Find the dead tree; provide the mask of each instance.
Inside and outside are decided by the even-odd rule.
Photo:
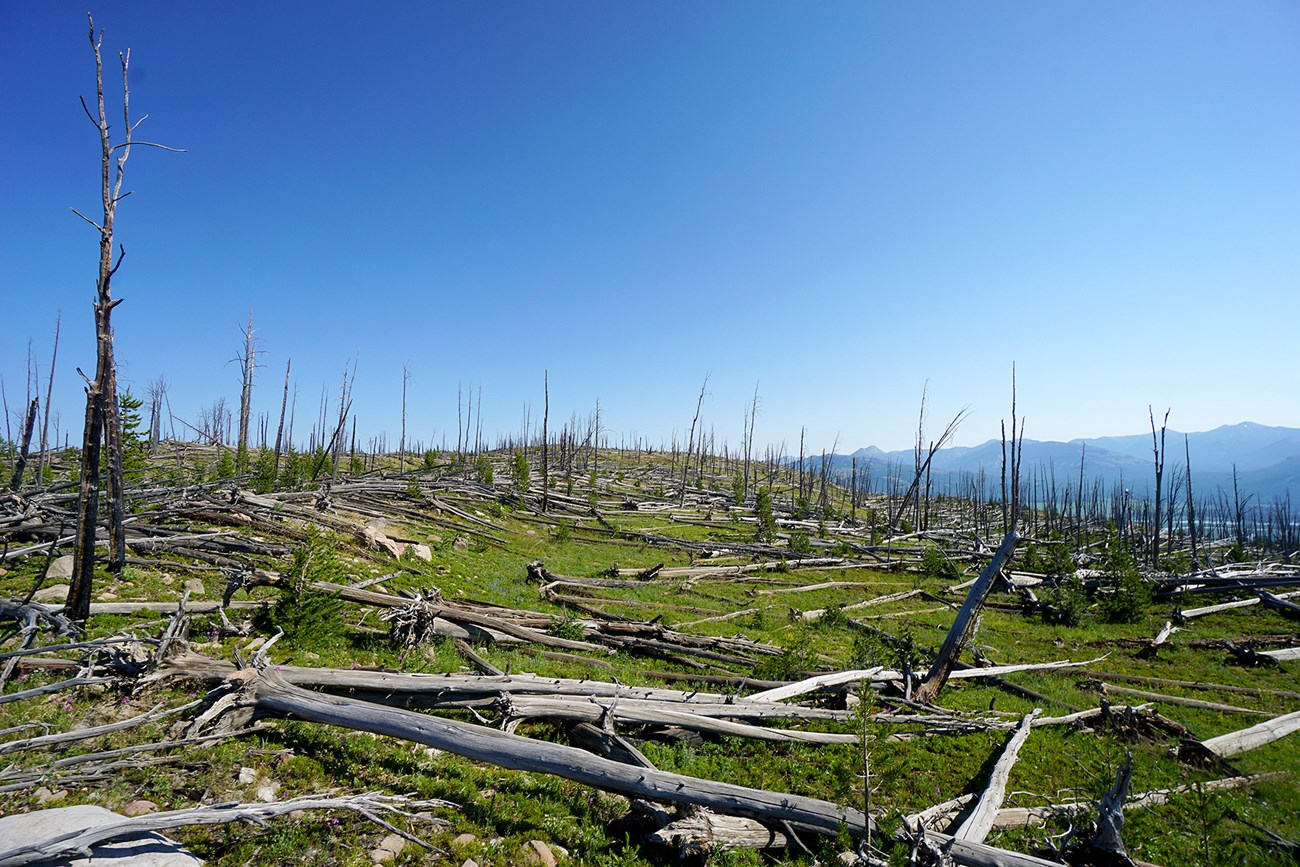
[[[291,363],[291,358],[286,361],[286,371],[282,402],[274,449],[274,472],[278,477],[283,443],[283,436],[285,428],[285,416],[288,399],[290,379]]]
[[[29,405],[18,455],[15,463],[13,475],[9,486],[11,491],[17,491],[21,485],[25,470],[39,404],[38,398],[32,398]]]
[[[686,481],[695,441],[695,432],[701,410],[703,400],[706,394],[707,384],[711,374],[706,374],[697,401],[697,405],[690,429],[687,452],[683,464],[679,502],[679,506],[684,505],[686,493]]]
[[[399,472],[404,472],[404,460],[406,448],[407,393],[407,390],[410,379],[409,368],[407,364],[403,364],[401,424],[401,430],[399,444]]]
[[[1196,569],[1198,565],[1197,540],[1195,517],[1195,508],[1193,496],[1192,474],[1190,464],[1189,436],[1185,433],[1186,489],[1187,515],[1188,534],[1191,548],[1191,569]]]
[[[1019,489],[1021,460],[1023,451],[1023,442],[1024,420],[1020,421],[1019,435],[1017,432],[1015,368],[1013,363],[1012,377],[1011,433],[1010,454],[1008,457],[1005,421],[1002,425],[1002,512],[1004,532],[1009,533],[1018,525],[1020,499]],[[1010,498],[1008,501],[1008,485],[1010,489]]]
[[[102,34],[97,37],[92,17],[88,15],[89,37],[96,65],[97,115],[91,113],[83,98],[82,107],[99,132],[101,147],[101,199],[103,214],[99,223],[72,209],[100,233],[100,250],[96,300],[94,304],[97,344],[95,380],[86,380],[87,403],[82,447],[76,554],[67,602],[67,613],[74,622],[83,623],[89,614],[99,496],[101,443],[108,447],[109,490],[114,502],[110,519],[110,535],[115,544],[121,542],[122,496],[120,424],[117,406],[111,311],[122,300],[111,297],[111,279],[122,264],[125,249],[120,245],[116,264],[113,260],[114,227],[117,205],[127,194],[122,192],[123,170],[133,144],[133,134],[140,121],[132,124],[129,113],[128,52],[120,53],[123,93],[123,141],[112,144],[103,91]],[[124,546],[109,553],[124,558]],[[138,142],[143,146],[164,147],[148,142]]]
[[[548,451],[549,392],[549,384],[548,371],[544,370],[544,408],[542,438],[542,512],[547,513],[549,506],[549,486]]]
[[[1159,553],[1162,512],[1162,483],[1165,459],[1165,436],[1167,421],[1170,410],[1166,410],[1159,433],[1159,440],[1157,437],[1152,409],[1149,404],[1149,413],[1153,442],[1153,453],[1155,484],[1154,518],[1150,554],[1150,564],[1153,568],[1157,565]]]
[[[255,331],[252,324],[252,309],[250,309],[247,325],[240,327],[244,337],[244,347],[236,359],[240,362],[241,376],[241,389],[239,431],[237,443],[237,454],[241,465],[237,466],[237,472],[242,473],[247,471],[248,449],[248,437],[251,412],[251,396],[256,365],[256,346]]]
[[[1007,534],[990,562],[976,579],[943,644],[925,678],[913,693],[913,699],[925,703],[933,702],[946,682],[974,628],[977,616],[1002,567],[1010,557],[1020,537],[1014,526]]]
[[[61,329],[61,308],[56,318],[56,325],[50,370],[48,378],[46,399],[44,408],[37,464],[37,486],[44,485],[44,474],[49,446],[49,427],[50,407]]]

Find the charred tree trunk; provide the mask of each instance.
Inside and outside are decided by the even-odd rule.
[[[288,400],[291,364],[291,357],[286,364],[286,371],[282,402],[274,449],[274,470],[277,477],[279,472],[285,426],[285,416]]]
[[[38,398],[33,398],[29,406],[18,456],[15,465],[10,487],[10,491],[16,491],[20,488],[25,470],[39,404]]]

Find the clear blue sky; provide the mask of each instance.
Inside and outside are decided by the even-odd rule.
[[[176,414],[191,421],[220,396],[237,405],[239,328],[251,309],[265,351],[254,410],[275,413],[286,359],[293,358],[302,433],[325,388],[336,395],[345,362],[358,362],[355,402],[362,437],[399,430],[402,364],[411,366],[409,436],[455,440],[457,383],[482,389],[485,433],[519,431],[525,402],[540,419],[543,369],[550,374],[553,421],[588,413],[598,398],[607,430],[663,443],[689,426],[702,377],[711,374],[703,421],[734,446],[755,383],[761,396],[755,439],[796,449],[803,424],[810,448],[907,447],[927,380],[932,433],[963,406],[972,409],[957,444],[993,439],[1008,410],[1013,360],[1029,438],[1054,439],[1140,432],[1151,403],[1182,431],[1247,420],[1300,427],[1300,7],[1294,3],[475,2],[325,3],[104,3],[94,9],[108,55],[109,93],[116,96],[116,51],[132,48],[132,102],[141,138],[187,149],[185,155],[135,149],[117,225],[128,256],[115,281],[117,350],[124,380],[137,390],[164,373]],[[98,141],[77,100],[94,92],[84,2],[0,3],[0,284],[4,309],[0,364],[12,412],[23,399],[28,340],[44,377],[57,309],[65,318],[54,406],[75,441],[85,401],[73,366],[92,371],[96,233],[69,211],[98,209]]]

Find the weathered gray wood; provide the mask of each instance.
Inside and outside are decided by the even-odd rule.
[[[1221,757],[1227,757],[1239,754],[1273,742],[1300,729],[1300,710],[1271,719],[1254,726],[1202,741],[1200,745],[1212,753]]]
[[[991,773],[989,782],[974,811],[957,829],[954,836],[963,841],[982,843],[991,830],[1004,798],[1010,775],[1019,751],[1029,736],[1034,719],[1041,714],[1041,709],[1036,709],[1023,718],[1019,727],[1008,742],[1002,754]]]
[[[946,682],[974,626],[976,616],[1003,565],[1011,555],[1020,537],[1013,527],[1006,535],[994,556],[977,578],[955,620],[928,673],[915,692],[914,697],[921,702],[933,702]]]
[[[308,691],[294,686],[270,670],[246,673],[251,677],[246,693],[256,712],[389,735],[510,769],[552,774],[601,789],[655,801],[698,804],[721,812],[777,823],[785,822],[831,836],[843,827],[857,837],[867,833],[869,819],[858,810],[810,797],[762,790],[632,766],[597,757],[576,748],[543,742],[457,721]]]
[[[716,851],[745,848],[752,849],[784,848],[786,844],[785,836],[752,819],[721,815],[705,810],[696,810],[692,814],[676,820],[649,835],[647,839],[652,842],[676,848],[680,859],[707,856]]]

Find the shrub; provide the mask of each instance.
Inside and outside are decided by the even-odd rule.
[[[512,468],[512,484],[519,492],[527,492],[531,489],[530,476],[530,467],[526,456],[523,451],[517,449],[514,453]]]
[[[926,576],[937,579],[954,580],[959,577],[959,570],[939,549],[931,547],[926,549],[921,560],[921,569]]]
[[[479,481],[485,484],[491,485],[494,481],[494,476],[493,469],[490,459],[485,455],[480,455],[476,458],[475,467],[476,475]]]
[[[274,452],[268,449],[262,449],[255,464],[255,473],[253,484],[254,491],[261,494],[270,493],[274,488],[276,477]]]
[[[776,530],[776,522],[772,507],[770,492],[764,488],[759,488],[756,497],[755,513],[757,518],[756,541],[770,541],[775,538]]]
[[[1104,569],[1111,591],[1101,600],[1101,614],[1104,620],[1113,623],[1138,623],[1145,619],[1151,602],[1151,590],[1140,574],[1136,561],[1131,552],[1122,543],[1117,533],[1112,532],[1107,542]]]
[[[807,533],[800,531],[796,531],[791,533],[789,540],[789,547],[792,552],[800,554],[807,554],[811,552],[811,540]]]
[[[436,468],[438,457],[438,452],[434,449],[429,449],[424,452],[423,461],[423,469],[428,470],[432,470]]]
[[[1066,626],[1077,626],[1084,618],[1088,604],[1086,593],[1081,582],[1074,578],[1069,578],[1059,583],[1044,593],[1039,611],[1044,623]]]
[[[343,603],[336,595],[315,589],[310,585],[317,581],[339,583],[346,579],[346,570],[340,559],[335,540],[308,525],[304,544],[294,551],[289,584],[282,588],[281,596],[268,612],[269,625],[283,629],[286,639],[299,647],[336,645],[344,634]]]

